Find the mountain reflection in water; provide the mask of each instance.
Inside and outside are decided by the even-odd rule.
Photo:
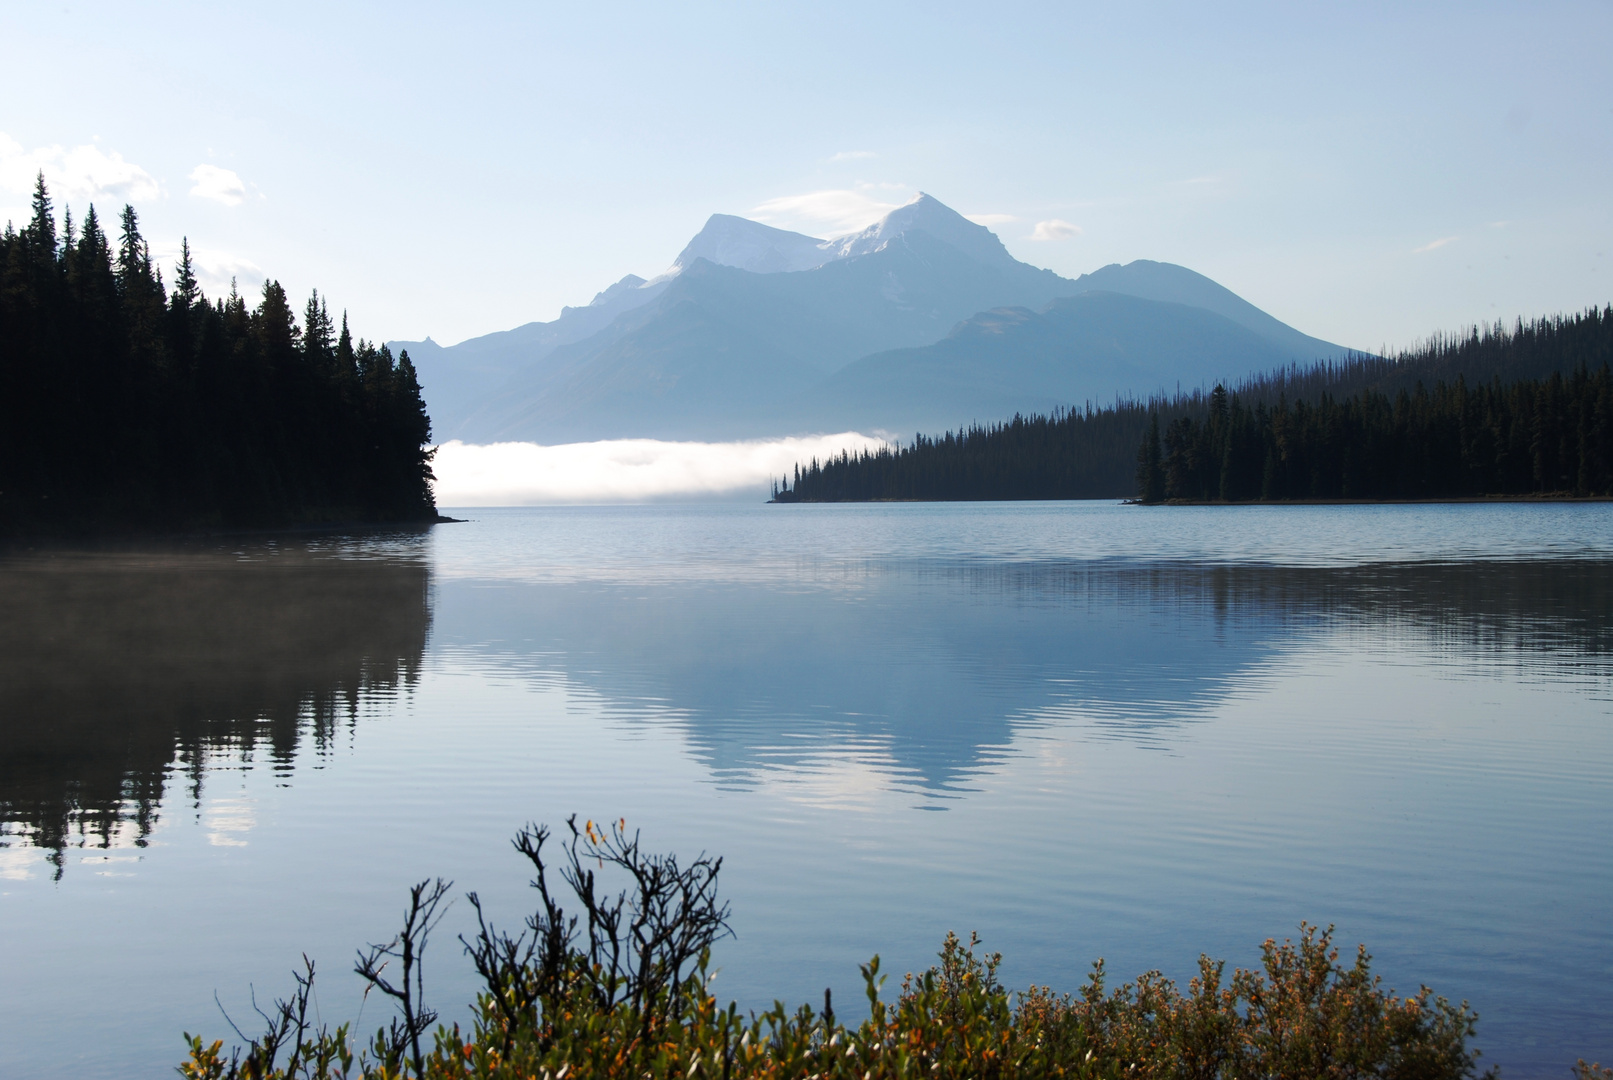
[[[191,803],[199,803],[205,772],[225,762],[287,771],[304,746],[324,755],[343,724],[416,682],[431,622],[428,566],[405,539],[387,558],[349,558],[338,548],[312,544],[268,545],[241,552],[202,549],[17,556],[0,563],[0,715],[5,718],[4,748],[0,752],[0,835],[53,851],[58,876],[63,847],[145,843],[177,774],[183,776]]]
[[[586,687],[618,721],[674,725],[719,786],[748,787],[770,772],[830,767],[856,757],[933,809],[968,795],[971,775],[1011,753],[1016,732],[1056,722],[1084,724],[1092,733],[1169,750],[1173,731],[1205,714],[1263,662],[1300,639],[1355,627],[1412,633],[1468,665],[1490,661],[1532,673],[1607,678],[1613,665],[1613,564],[1599,559],[1289,568],[1255,565],[907,562],[863,565],[826,581],[665,583],[439,581],[435,591],[442,654],[504,676]],[[56,853],[70,846],[142,845],[175,781],[196,805],[209,767],[290,769],[299,753],[328,754],[339,730],[415,685],[433,623],[431,570],[420,546],[406,539],[380,551],[290,544],[243,553],[207,550],[16,557],[0,566],[0,711],[7,723],[0,759],[0,836]]]
[[[768,770],[806,768],[827,756],[861,756],[897,784],[936,796],[955,797],[969,787],[968,775],[1009,753],[1015,731],[1047,723],[1050,715],[1077,718],[1099,734],[1169,748],[1170,733],[1224,699],[1254,667],[1306,637],[1352,629],[1416,635],[1465,664],[1503,663],[1541,672],[1606,677],[1613,668],[1613,564],[1598,559],[1374,565],[1348,568],[1093,564],[873,564],[826,585],[782,585],[445,582],[440,589],[439,620],[446,651],[486,671],[564,680],[589,689],[622,721],[674,723],[720,785],[747,786]]]

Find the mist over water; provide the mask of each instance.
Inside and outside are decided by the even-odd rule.
[[[794,467],[815,458],[822,460],[845,451],[856,453],[887,445],[884,440],[851,432],[769,440],[716,443],[626,439],[544,446],[523,441],[478,445],[454,440],[438,447],[432,466],[437,477],[435,488],[439,505],[476,507],[633,502],[692,498],[767,499],[772,481],[791,474]]]
[[[229,1035],[212,994],[240,1021],[257,993],[281,993],[301,951],[320,962],[325,1017],[385,1020],[345,969],[355,947],[390,935],[407,884],[439,873],[480,892],[497,918],[516,919],[530,901],[507,837],[525,821],[624,815],[654,849],[721,852],[739,937],[718,948],[719,992],[748,1007],[858,992],[856,964],[877,951],[895,974],[926,965],[947,929],[980,931],[1012,984],[1076,988],[1098,955],[1120,979],[1153,967],[1185,979],[1201,950],[1243,965],[1306,918],[1370,946],[1377,970],[1404,992],[1423,982],[1481,1012],[1478,1045],[1511,1076],[1557,1075],[1613,1038],[1605,908],[1613,867],[1613,506],[1143,509],[1104,504],[777,507],[748,504],[449,510],[471,521],[427,531],[153,550],[15,555],[0,563],[0,844],[0,1003],[10,1031],[46,1031],[61,1014],[98,1016],[94,1035],[63,1052],[52,1040],[0,1039],[4,1076],[165,1075],[180,1055],[179,1031]],[[457,1020],[475,987],[452,939],[470,914],[461,902],[433,946],[429,1001]]]

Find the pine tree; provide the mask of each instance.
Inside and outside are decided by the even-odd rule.
[[[174,305],[188,311],[202,301],[203,297],[195,274],[187,236],[182,241],[181,259],[178,265],[173,300]]]
[[[315,288],[305,308],[302,345],[305,355],[315,364],[322,367],[328,364],[333,355],[333,328],[327,307]]]
[[[336,349],[336,363],[338,376],[343,380],[350,382],[357,379],[356,355],[348,325],[347,311],[342,312],[341,327]]]
[[[35,188],[32,200],[32,218],[27,233],[35,265],[40,268],[53,267],[58,253],[56,228],[52,202],[48,194],[42,171],[37,174]]]
[[[136,280],[148,276],[148,265],[144,258],[147,248],[138,226],[138,216],[132,205],[126,205],[121,216],[121,231],[117,265],[120,285],[127,294],[134,289]]]

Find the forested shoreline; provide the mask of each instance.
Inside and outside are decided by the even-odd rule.
[[[1491,496],[1607,496],[1613,491],[1613,382],[1605,365],[1593,377],[1583,366],[1566,379],[1561,375],[1469,388],[1463,378],[1394,396],[1371,390],[1340,400],[1325,392],[1313,406],[1304,401],[1248,404],[1217,386],[1204,419],[1184,415],[1171,422],[1162,437],[1152,420],[1139,452],[1138,496],[1143,502],[1182,501],[1410,500]]]
[[[42,176],[36,185],[30,223],[19,232],[10,222],[0,240],[0,416],[9,444],[0,464],[0,538],[342,523],[437,520],[430,482],[430,423],[407,352],[394,358],[386,346],[352,339],[344,313],[338,328],[317,289],[304,307],[301,327],[281,284],[267,280],[255,308],[236,292],[210,302],[198,284],[187,240],[169,291],[132,207],[124,207],[113,239],[91,205],[78,224],[64,208],[60,232]]]
[[[918,435],[909,445],[810,462],[773,487],[775,502],[1136,498],[1142,501],[1371,501],[1493,497],[1597,497],[1613,493],[1613,307],[1433,338],[1394,357],[1361,356],[1250,377],[1233,386],[1012,420],[933,437]]]

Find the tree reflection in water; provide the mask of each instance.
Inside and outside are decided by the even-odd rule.
[[[407,535],[387,557],[355,558],[334,542],[265,543],[244,551],[199,548],[12,556],[0,563],[0,717],[5,718],[0,773],[0,841],[49,849],[59,878],[64,848],[131,842],[142,847],[157,818],[171,777],[184,779],[192,805],[199,805],[206,763],[222,756],[287,770],[306,742],[315,754],[326,754],[339,730],[375,704],[415,685],[431,622],[429,567]]]

